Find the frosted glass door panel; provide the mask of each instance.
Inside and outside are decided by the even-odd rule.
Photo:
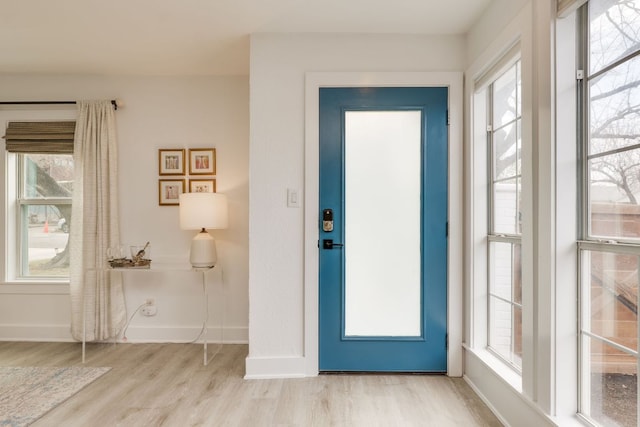
[[[347,111],[345,115],[345,336],[413,337],[421,336],[421,128],[422,111]]]

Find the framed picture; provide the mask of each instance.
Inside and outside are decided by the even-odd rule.
[[[216,179],[189,179],[189,192],[195,193],[199,192],[216,193]]]
[[[207,149],[189,149],[189,175],[216,175],[216,157],[214,148],[209,148]]]
[[[159,175],[185,175],[185,149],[159,149]]]
[[[159,205],[164,206],[179,205],[179,195],[185,192],[185,179],[159,179]]]

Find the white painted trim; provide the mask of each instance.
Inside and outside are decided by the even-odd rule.
[[[523,60],[523,81],[526,68],[531,72],[531,143],[532,213],[531,230],[533,235],[531,256],[532,278],[530,314],[527,316],[526,299],[526,282],[523,281],[523,329],[530,318],[532,327],[531,348],[527,349],[527,338],[523,332],[523,392],[532,398],[544,412],[552,415],[556,415],[556,397],[555,393],[556,373],[555,355],[556,347],[556,275],[556,224],[555,220],[556,202],[555,103],[555,77],[553,73],[555,66],[555,27],[556,10],[554,1],[532,1],[531,43],[525,43],[522,55],[530,61],[528,67]],[[527,353],[532,357],[526,370]],[[523,262],[523,276],[528,274]],[[526,52],[527,44],[531,50],[530,56]],[[524,94],[525,87],[523,83],[523,101],[527,99]]]
[[[534,403],[502,377],[481,357],[472,350],[465,350],[465,380],[479,397],[484,401],[505,426],[532,427],[554,426],[558,425]]]
[[[245,379],[300,378],[304,376],[306,362],[304,357],[274,357],[272,358],[246,357],[246,370]]]
[[[488,344],[487,263],[487,196],[489,190],[487,186],[486,107],[486,99],[482,89],[475,86],[475,82],[495,66],[515,45],[519,44],[523,83],[522,93],[523,101],[523,170],[523,187],[522,191],[523,211],[523,267],[528,268],[527,273],[531,271],[531,250],[524,250],[531,240],[530,224],[532,215],[526,210],[531,208],[531,169],[527,163],[531,157],[531,138],[528,133],[531,127],[531,112],[527,102],[531,96],[530,84],[525,78],[529,78],[530,50],[530,3],[500,32],[497,37],[466,71],[467,79],[465,98],[467,102],[467,122],[465,147],[466,213],[466,269],[465,282],[467,315],[466,320],[466,344],[470,350],[465,352],[465,376],[468,375],[469,354],[486,354],[484,350]],[[488,360],[483,360],[484,367],[492,371],[492,376],[506,375],[510,380],[492,385],[488,382],[483,381],[487,373],[478,376],[477,388],[484,391],[488,387],[497,386],[502,389],[502,384],[509,384],[509,390],[520,393],[524,385],[522,375],[518,375],[494,356]],[[528,288],[532,288],[530,275],[523,273],[523,280]],[[531,307],[531,301],[527,294],[523,294],[523,302]],[[497,390],[487,391],[488,397],[499,394]],[[523,360],[523,365],[530,360]]]
[[[156,327],[132,326],[127,329],[127,342],[134,343],[160,343],[165,342],[186,343],[191,342],[200,334],[201,326],[191,327]],[[209,343],[240,344],[248,344],[248,327],[231,327],[227,326],[223,328],[212,326],[207,328],[207,340]],[[202,336],[197,342],[199,343],[203,342]]]
[[[304,371],[307,376],[318,375],[318,257],[319,167],[319,88],[323,87],[402,86],[426,87],[433,86],[449,86],[449,207],[448,280],[448,328],[449,340],[448,363],[448,376],[462,376],[463,290],[463,172],[462,168],[463,154],[462,144],[463,124],[463,74],[459,72],[307,72],[305,78],[305,196],[304,215],[304,282],[305,298]]]
[[[521,375],[515,370],[492,352],[484,348],[472,348],[466,345],[462,345],[466,354],[471,353],[475,357],[482,362],[484,366],[490,369],[509,387],[518,393],[522,393],[522,382]]]
[[[75,342],[70,333],[69,324],[55,325],[24,325],[0,324],[1,336],[0,341],[64,342]],[[133,326],[127,329],[127,343],[189,343],[200,334],[201,327],[147,327]],[[248,344],[248,327],[225,327],[223,331],[218,327],[209,327],[207,331],[207,339],[209,343],[244,344]],[[198,342],[203,342],[201,338]]]
[[[492,412],[499,420],[504,426],[510,426],[510,425],[493,405],[491,401],[490,401],[484,396],[482,392],[470,378],[466,375],[464,375],[463,378],[465,381],[475,393],[487,406]]]
[[[528,307],[526,325],[523,320],[523,335],[526,341],[521,400],[525,400],[560,425],[583,425],[577,419],[577,367],[576,285],[575,214],[576,210],[575,113],[575,16],[558,21],[552,19],[552,6],[548,1],[537,4],[529,2],[495,39],[466,72],[466,76],[478,76],[517,39],[521,38],[523,73],[523,97],[527,126],[523,130],[528,148],[526,158],[533,158],[532,145],[540,145],[537,149],[536,165],[528,166],[527,178],[533,182],[528,199],[535,193],[538,201],[535,205],[530,201],[526,220],[530,225],[534,216],[539,218],[537,230],[527,233],[527,253],[533,254],[535,239],[540,257],[528,255],[523,275],[528,281],[523,303]],[[467,112],[466,157],[466,222],[467,228],[466,263],[467,343],[472,350],[465,352],[465,376],[473,377],[478,394],[490,400],[495,408],[509,412],[512,408],[503,404],[504,396],[517,390],[493,379],[501,374],[500,368],[485,359],[481,370],[476,367],[482,349],[486,344],[485,333],[477,330],[486,327],[486,280],[484,231],[486,222],[477,217],[486,210],[479,189],[485,177],[473,160],[484,156],[475,140],[482,138],[482,129],[474,122],[483,120],[483,112],[473,112],[474,88],[472,79],[466,87]],[[534,44],[534,33],[545,35]],[[538,280],[533,282],[534,271]]]
[[[564,19],[556,21],[556,109],[555,125],[556,129],[556,166],[555,170],[556,204],[554,223],[556,227],[555,300],[556,300],[555,351],[552,355],[555,365],[556,375],[554,387],[555,393],[556,415],[560,418],[572,418],[578,409],[578,370],[576,366],[578,359],[578,328],[576,320],[578,319],[578,277],[578,259],[576,244],[577,216],[565,214],[577,212],[577,170],[578,164],[576,160],[577,146],[576,123],[577,117],[576,102],[577,96],[575,75],[576,63],[576,27],[578,22],[574,13]]]
[[[579,415],[575,413],[568,413],[558,417],[551,417],[543,412],[539,406],[521,393],[495,371],[494,367],[482,356],[482,352],[467,349],[464,356],[467,361],[467,371],[463,377],[466,382],[505,426],[542,426],[583,427],[588,424],[581,421]],[[496,399],[497,394],[500,398]]]

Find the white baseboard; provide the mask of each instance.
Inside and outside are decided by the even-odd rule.
[[[132,343],[181,342],[190,342],[200,335],[201,329],[190,327],[151,327],[131,326],[126,330],[127,342]],[[227,327],[223,328],[217,327],[209,327],[206,336],[208,342],[213,343],[236,344],[248,344],[248,327]],[[204,339],[201,335],[196,342],[202,343]]]
[[[253,357],[246,357],[246,370],[245,379],[262,379],[285,378],[300,378],[306,376],[305,372],[306,362],[304,357],[271,357],[267,358]]]
[[[68,342],[75,341],[70,334],[70,328],[68,324],[62,325],[5,325],[0,325],[0,341],[23,341],[46,342]],[[127,331],[127,342],[131,343],[186,342],[191,342],[200,334],[201,328],[185,327],[137,327],[130,326]],[[238,344],[248,344],[248,327],[226,327],[222,330],[218,327],[210,327],[207,331],[207,341],[211,343]],[[202,342],[204,338],[200,337],[197,342]]]
[[[464,379],[474,391],[489,407],[505,426],[532,427],[553,427],[557,425],[534,403],[517,390],[499,375],[478,356],[474,352],[467,349],[464,353],[465,357],[465,370]]]
[[[463,378],[470,387],[489,408],[492,412],[499,420],[503,425],[509,427],[510,425],[493,405],[476,385],[473,381],[472,381],[465,375],[463,375]]]

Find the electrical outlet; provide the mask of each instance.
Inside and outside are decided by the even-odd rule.
[[[145,301],[145,305],[142,309],[141,311],[142,315],[147,316],[155,316],[157,313],[157,308],[155,305],[155,300],[152,298],[147,298]]]
[[[145,316],[155,316],[157,313],[157,307],[154,305],[148,305],[142,308],[142,314]]]

